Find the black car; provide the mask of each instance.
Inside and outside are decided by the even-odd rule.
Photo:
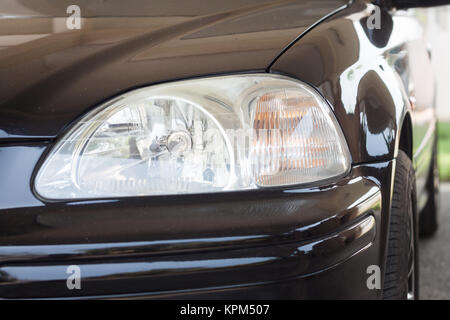
[[[422,38],[422,28],[410,7],[442,4],[447,1],[387,1],[309,0],[287,1],[265,0],[154,1],[134,0],[6,0],[0,4],[0,297],[4,298],[293,299],[341,299],[418,298],[418,234],[431,235],[436,229],[439,184],[436,156],[436,118],[434,108],[434,79],[430,63],[431,54]]]

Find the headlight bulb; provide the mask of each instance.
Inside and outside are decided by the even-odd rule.
[[[191,136],[188,132],[184,131],[175,131],[177,132],[173,132],[168,136],[167,141],[167,148],[170,153],[175,157],[179,157],[183,155],[187,152],[191,150],[192,146],[192,140]]]

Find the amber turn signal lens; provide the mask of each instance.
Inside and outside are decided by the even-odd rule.
[[[345,172],[348,161],[345,151],[342,146],[342,135],[334,122],[333,115],[327,111],[329,107],[321,105],[321,101],[310,95],[305,95],[303,91],[289,89],[267,93],[256,99],[253,125],[252,154],[253,173],[257,185],[262,186],[288,185],[309,182],[333,172]]]

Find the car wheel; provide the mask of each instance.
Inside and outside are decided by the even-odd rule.
[[[400,150],[397,159],[394,185],[391,208],[388,245],[388,251],[384,276],[383,299],[418,299],[418,267],[417,230],[415,202],[415,176],[411,160],[404,152]]]
[[[439,171],[437,157],[437,152],[436,148],[433,154],[433,165],[431,166],[427,183],[427,189],[429,193],[429,198],[425,207],[421,213],[419,219],[419,231],[420,235],[425,237],[432,236],[436,232],[438,227],[438,223],[437,219],[439,207]]]

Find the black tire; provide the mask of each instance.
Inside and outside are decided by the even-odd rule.
[[[411,160],[404,152],[400,150],[397,159],[393,194],[392,199],[389,230],[388,251],[384,275],[383,299],[418,299],[418,252],[417,239],[418,239],[415,203],[415,178],[414,171]]]
[[[435,147],[433,154],[432,166],[431,166],[427,182],[427,188],[429,196],[427,203],[425,207],[421,213],[419,217],[419,233],[421,237],[429,237],[435,234],[438,228],[439,195],[439,171],[437,157],[437,148]]]

